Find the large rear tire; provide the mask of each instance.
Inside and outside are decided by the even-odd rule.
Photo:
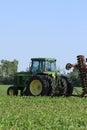
[[[30,79],[29,83],[28,88],[29,95],[36,96],[42,95],[40,96],[46,95],[46,90],[47,92],[46,87],[46,82],[43,78],[43,77],[39,75],[40,76],[36,75],[38,76],[34,76]]]
[[[47,83],[46,84],[47,92],[47,96],[50,96],[52,92],[52,89],[54,85],[52,77],[48,75],[44,75],[43,77],[46,81]]]

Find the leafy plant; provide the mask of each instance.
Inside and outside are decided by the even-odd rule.
[[[52,97],[54,98],[48,97],[39,97],[41,96],[35,97],[31,97],[33,96],[28,97],[24,96],[24,97],[19,96],[11,97],[6,95],[6,91],[8,87],[9,86],[2,86],[4,85],[0,86],[0,130],[86,130],[87,128],[87,98],[67,97],[69,98],[63,97]]]

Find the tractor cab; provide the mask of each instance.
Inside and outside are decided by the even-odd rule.
[[[32,58],[31,61],[32,61],[30,69],[30,72],[33,74],[41,73],[48,72],[56,72],[57,71],[56,66],[56,59],[52,58]]]

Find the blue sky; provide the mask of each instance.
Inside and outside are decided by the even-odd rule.
[[[19,62],[18,71],[27,70],[25,69],[29,66],[30,58],[33,57],[55,57],[57,60],[57,65],[62,69],[64,68],[67,62],[75,63],[76,61],[76,56],[80,54],[85,55],[86,58],[87,56],[87,0],[31,0],[2,0],[4,1],[0,1],[0,59],[4,59],[11,60],[17,59]]]

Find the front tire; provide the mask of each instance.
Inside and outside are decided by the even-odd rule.
[[[12,86],[8,88],[7,91],[7,95],[12,96],[17,96],[18,95],[18,91],[16,87]]]

